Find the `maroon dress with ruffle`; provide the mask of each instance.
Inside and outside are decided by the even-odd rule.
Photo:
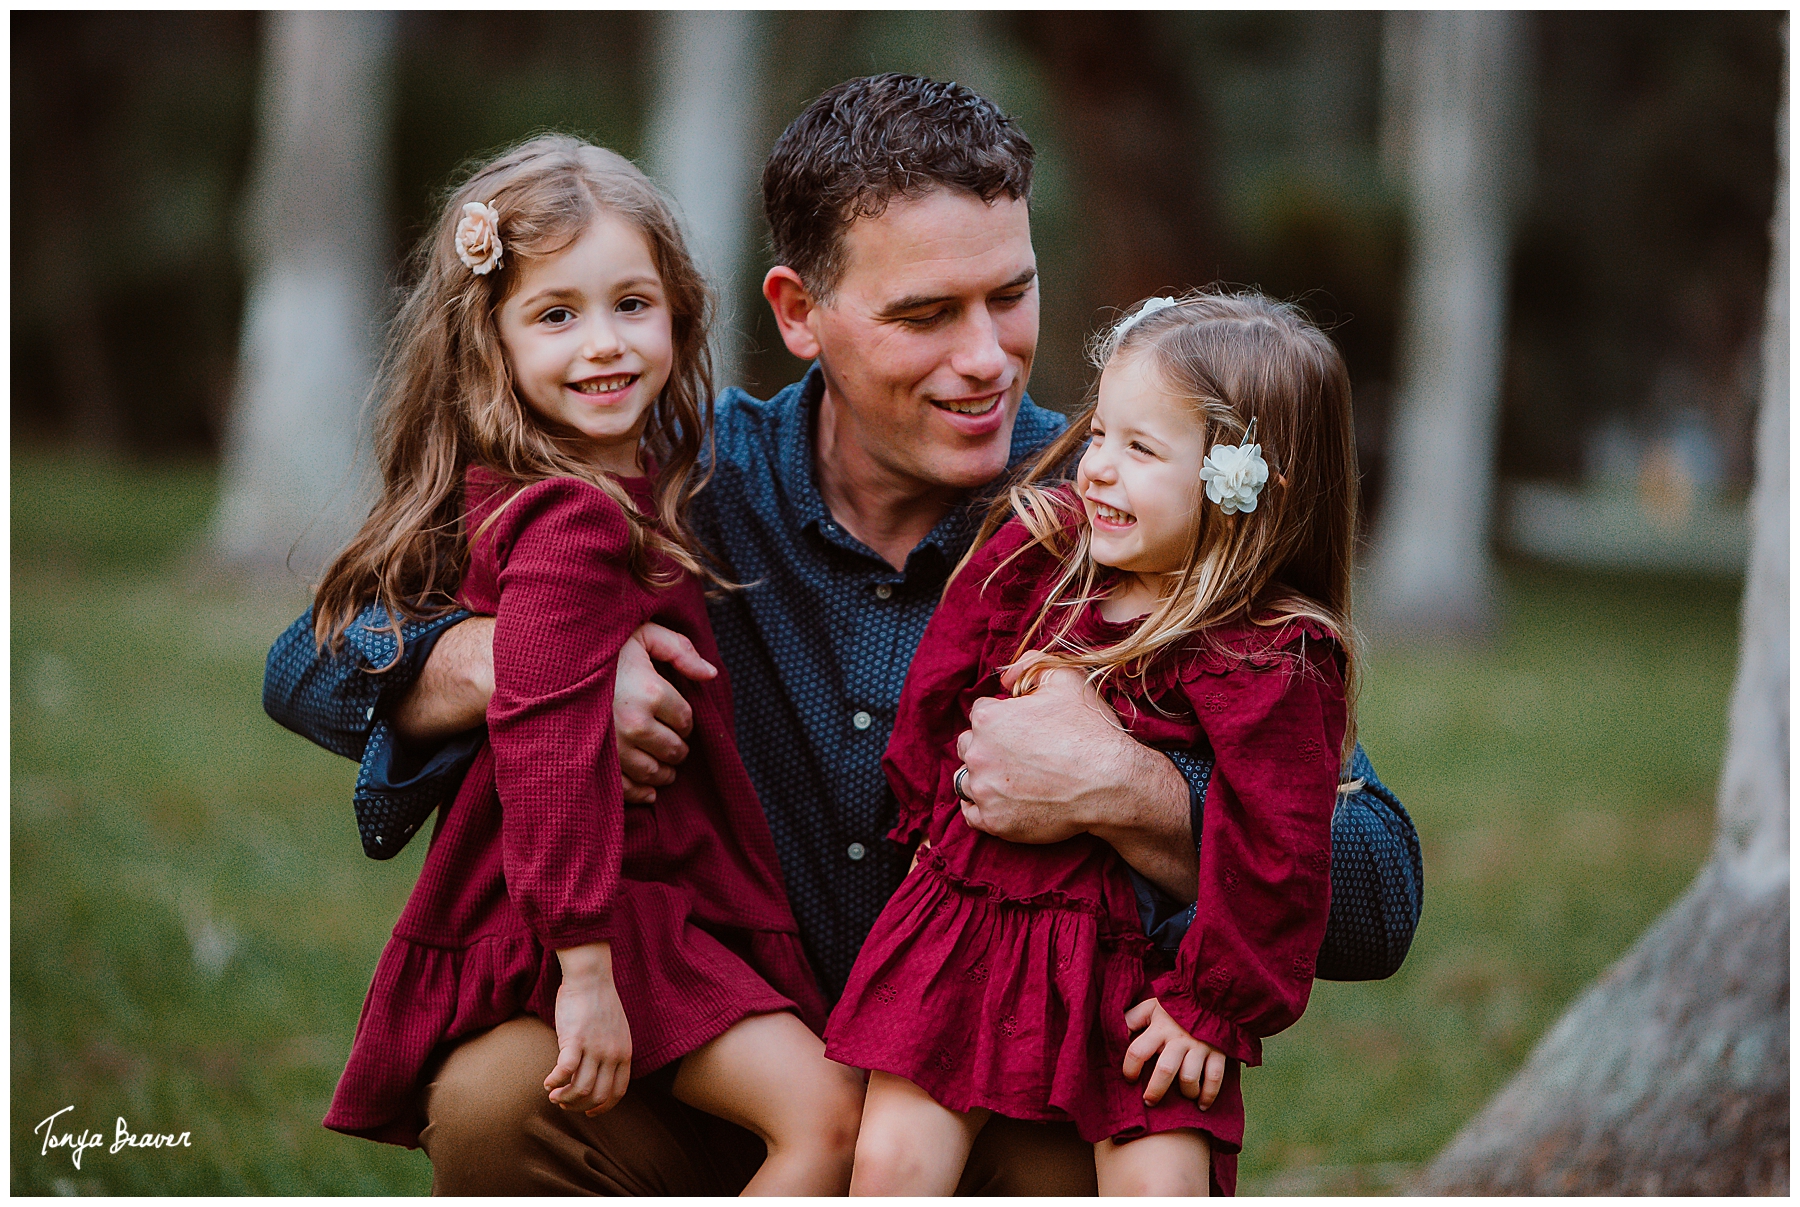
[[[1186,750],[1209,742],[1216,761],[1204,802],[1196,917],[1173,959],[1146,940],[1127,866],[1108,844],[1086,835],[1049,845],[1012,844],[967,827],[951,783],[960,763],[954,748],[975,698],[1003,695],[998,678],[1055,579],[1056,561],[1039,546],[1007,561],[1027,540],[1016,519],[979,550],[951,585],[928,627],[910,670],[884,765],[901,807],[891,838],[907,843],[928,836],[930,845],[878,918],[826,1029],[827,1054],[845,1064],[904,1076],[951,1110],[981,1107],[1018,1120],[1071,1120],[1088,1142],[1188,1127],[1211,1135],[1214,1193],[1232,1193],[1244,1124],[1239,1065],[1260,1063],[1260,1038],[1289,1026],[1304,1010],[1329,909],[1330,828],[1347,714],[1338,646],[1321,627],[1305,622],[1213,630],[1157,662],[1142,679],[1116,679],[1102,692],[1134,737],[1152,746]],[[1153,1108],[1120,1072],[1130,1040],[1125,1011],[1153,995],[1182,1027],[1230,1057],[1224,1087],[1207,1111],[1172,1087]],[[1071,635],[1089,646],[1113,645],[1136,624],[1110,625],[1090,603]],[[1077,523],[1074,501],[1065,498],[1066,523]]]
[[[628,572],[626,523],[620,506],[594,485],[562,477],[519,487],[482,468],[469,470],[465,490],[467,532],[475,533],[461,598],[466,608],[494,616],[494,694],[488,710],[488,740],[439,823],[418,881],[380,961],[325,1126],[414,1148],[423,1124],[419,1100],[428,1066],[448,1045],[528,1011],[552,1026],[560,972],[556,950],[603,940],[611,943],[614,978],[632,1035],[632,1078],[641,1077],[705,1044],[748,1015],[791,1009],[817,1031],[825,1007],[787,904],[767,823],[734,743],[731,696],[724,671],[708,683],[679,682],[694,714],[690,756],[650,806],[624,804],[611,716],[618,653],[633,630],[650,620],[688,636],[703,657],[721,667],[697,579],[685,572],[666,590],[647,589]],[[649,479],[625,479],[640,514],[654,515]]]

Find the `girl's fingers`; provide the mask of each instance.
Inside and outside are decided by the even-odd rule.
[[[1176,1045],[1167,1045],[1163,1050],[1151,1075],[1144,1094],[1144,1100],[1147,1105],[1154,1105],[1160,1102],[1177,1077],[1181,1063],[1181,1054]]]
[[[590,1104],[595,1099],[595,1090],[601,1069],[598,1060],[590,1054],[585,1056],[571,1088],[571,1100],[584,1106]]]
[[[580,1054],[579,1048],[572,1044],[559,1050],[558,1062],[544,1081],[545,1089],[553,1091],[568,1084],[579,1066]]]
[[[1207,1055],[1205,1048],[1197,1045],[1188,1049],[1181,1062],[1179,1081],[1181,1094],[1191,1099],[1198,1099],[1201,1093]]]
[[[1139,1003],[1126,1012],[1125,1017],[1129,1030],[1135,1031],[1140,1030],[1149,1025],[1154,1016],[1158,1003],[1157,998],[1149,998]]]
[[[1163,1046],[1163,1041],[1148,1031],[1134,1039],[1127,1049],[1122,1068],[1123,1075],[1129,1081],[1135,1081],[1148,1061],[1155,1057]]]
[[[1204,1080],[1199,1103],[1202,1109],[1209,1108],[1216,1098],[1221,1088],[1226,1066],[1226,1057],[1222,1052],[1210,1051],[1206,1058]]]

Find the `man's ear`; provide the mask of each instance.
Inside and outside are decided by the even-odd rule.
[[[805,361],[817,360],[821,348],[812,324],[819,306],[796,272],[785,265],[776,265],[764,277],[762,291],[772,311],[784,344],[795,357]]]

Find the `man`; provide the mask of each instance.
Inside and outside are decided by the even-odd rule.
[[[747,586],[714,599],[710,616],[732,681],[739,748],[767,812],[795,916],[827,997],[836,997],[871,923],[905,871],[907,853],[883,839],[895,812],[879,766],[906,669],[949,573],[973,539],[980,496],[1063,423],[1024,395],[1038,334],[1038,285],[1028,220],[1033,148],[1010,119],[966,88],[895,74],[849,81],[817,97],[778,140],[762,178],[776,261],[763,286],[786,347],[814,367],[767,403],[730,389],[718,401],[714,475],[691,517],[726,578]],[[754,1140],[676,1103],[653,1077],[600,1118],[561,1115],[541,1091],[555,1043],[539,1019],[517,1019],[448,1052],[420,1108],[440,1192],[736,1193],[759,1159]],[[1084,831],[1111,843],[1140,875],[1147,927],[1160,942],[1180,933],[1197,874],[1195,839],[1209,765],[1205,751],[1164,755],[1131,741],[1077,676],[1063,672],[1026,697],[978,703],[959,746],[969,823],[1011,841],[1050,842]],[[275,718],[364,763],[357,796],[366,850],[389,855],[454,787],[475,747],[492,676],[486,622],[456,616],[406,627],[408,658],[382,677],[314,652],[305,616],[272,651],[266,701]],[[1334,912],[1367,917],[1327,938],[1322,974],[1383,975],[1397,965],[1417,916],[1416,835],[1390,795],[1347,797],[1335,859],[1361,878],[1334,878]],[[615,711],[629,798],[648,801],[686,755],[687,706],[650,658],[697,678],[714,672],[674,635],[647,628],[621,659]],[[977,1143],[961,1188],[986,1193],[1093,1193],[1092,1154],[1068,1126],[995,1120]],[[394,657],[379,614],[352,631],[365,665],[379,668]],[[462,731],[418,765],[413,754]]]

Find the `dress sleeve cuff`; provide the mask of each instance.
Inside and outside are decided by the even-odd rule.
[[[1261,1064],[1261,1041],[1236,1024],[1199,1005],[1186,990],[1177,985],[1177,973],[1171,972],[1157,978],[1153,985],[1159,1003],[1170,1016],[1194,1038],[1208,1044],[1247,1066]]]

